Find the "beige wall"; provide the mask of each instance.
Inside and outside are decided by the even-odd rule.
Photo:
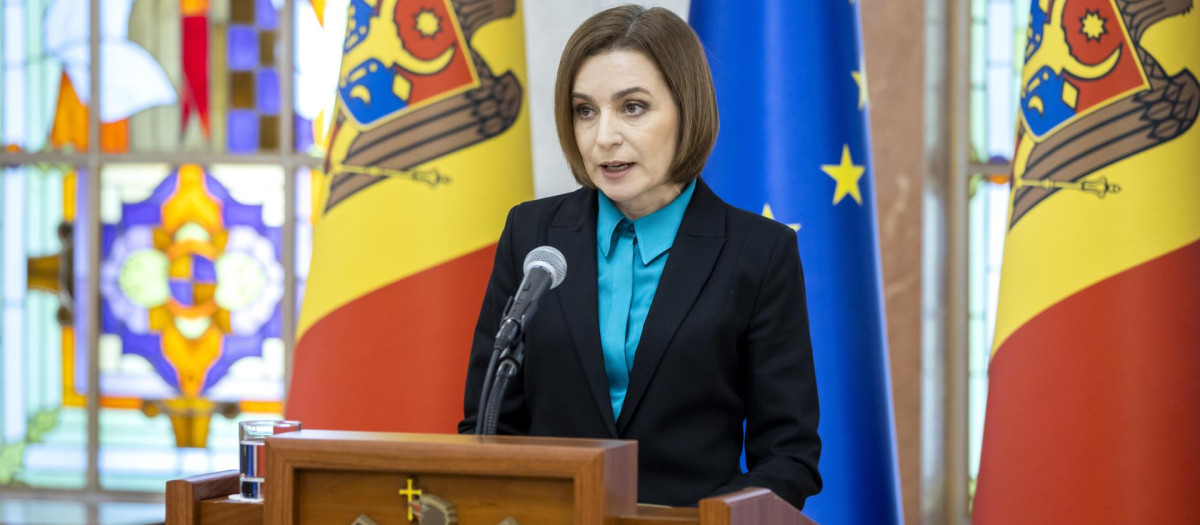
[[[905,520],[910,525],[921,523],[921,391],[921,277],[923,162],[925,0],[859,0],[862,4],[863,30],[875,172],[875,178],[896,425]]]

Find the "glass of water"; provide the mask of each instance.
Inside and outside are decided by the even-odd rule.
[[[239,457],[240,461],[239,468],[240,493],[238,499],[245,501],[262,501],[262,490],[265,477],[265,437],[301,430],[300,422],[283,420],[248,420],[239,423]]]

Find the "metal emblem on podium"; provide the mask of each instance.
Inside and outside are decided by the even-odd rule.
[[[420,525],[457,525],[457,512],[453,504],[442,498],[431,494],[421,496],[418,500],[409,502],[409,512],[415,514]]]
[[[405,497],[407,501],[408,521],[423,525],[456,525],[458,521],[457,511],[452,503],[441,497],[426,493],[421,489],[414,487],[415,478],[407,478],[406,487],[398,490],[398,494]],[[498,525],[520,525],[517,521],[510,516],[501,521]],[[369,521],[362,523],[356,521],[353,525],[376,525]],[[365,514],[360,519],[366,518]]]

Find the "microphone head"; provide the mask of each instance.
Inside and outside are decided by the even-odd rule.
[[[528,253],[524,261],[523,268],[524,273],[528,274],[532,268],[537,267],[543,268],[551,274],[552,278],[552,282],[549,288],[555,288],[565,279],[567,268],[567,264],[565,258],[561,252],[554,247],[546,245],[535,248]]]

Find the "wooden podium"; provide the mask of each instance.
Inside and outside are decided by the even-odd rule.
[[[459,435],[375,433],[306,430],[267,438],[264,503],[248,503],[228,499],[238,491],[238,471],[213,473],[167,482],[167,525],[291,525],[326,524],[351,525],[362,515],[381,525],[419,523],[415,515],[410,519],[410,501],[420,501],[429,522],[445,503],[451,505],[460,525],[520,524],[639,525],[662,524],[728,525],[747,524],[789,525],[814,523],[767,489],[749,489],[700,501],[697,509],[637,505],[637,444],[632,441]]]

